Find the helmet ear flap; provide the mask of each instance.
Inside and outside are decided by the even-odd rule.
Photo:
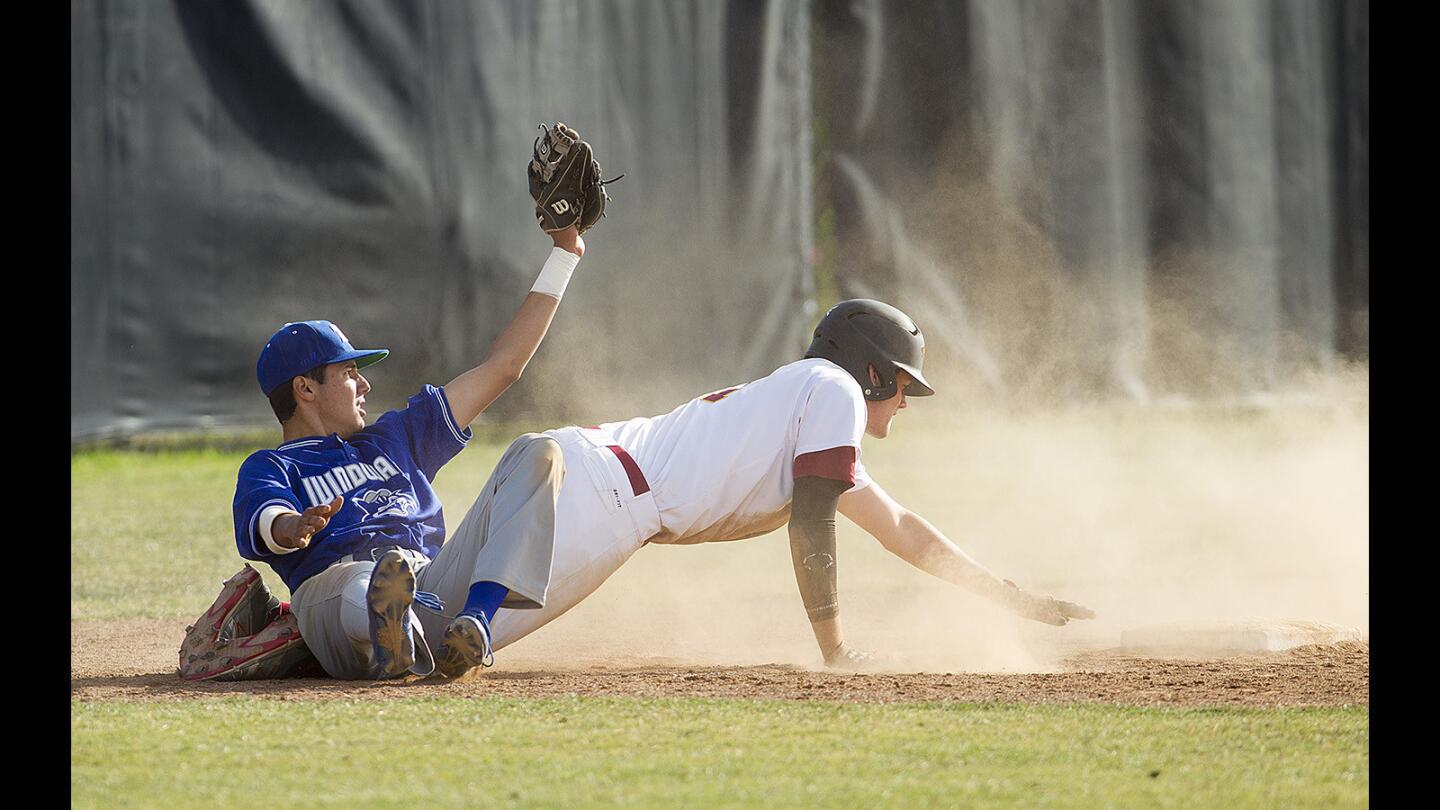
[[[892,398],[898,389],[898,375],[896,369],[892,366],[889,370],[888,380],[885,371],[877,367],[875,363],[868,363],[866,367],[868,371],[869,380],[862,387],[865,398],[872,401],[883,401]]]

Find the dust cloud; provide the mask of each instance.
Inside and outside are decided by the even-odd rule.
[[[842,619],[850,644],[877,652],[885,668],[897,671],[1055,671],[1067,654],[1117,646],[1123,629],[1180,620],[1305,620],[1356,628],[1368,636],[1368,399],[1363,368],[1328,378],[1289,403],[1226,407],[1086,405],[1069,408],[946,408],[941,397],[912,401],[886,441],[866,438],[862,456],[874,478],[898,501],[926,517],[977,561],[1026,589],[1089,605],[1099,617],[1057,628],[1017,618],[989,602],[908,566],[843,518],[838,518]],[[784,664],[818,668],[821,662],[801,608],[783,530],[753,540],[682,547],[647,546],[577,609],[503,651],[508,667],[567,668]]]
[[[1353,627],[1368,637],[1368,368],[1334,355],[1337,312],[1297,313],[1253,291],[1284,273],[1273,251],[1230,250],[1222,245],[1147,253],[1141,234],[1079,252],[1057,248],[1040,206],[994,190],[981,167],[963,164],[933,169],[953,182],[927,182],[930,196],[898,203],[856,163],[836,158],[836,183],[855,196],[856,229],[820,246],[821,255],[859,257],[860,266],[841,267],[848,293],[883,298],[909,312],[927,334],[927,374],[940,395],[911,402],[887,440],[865,439],[861,457],[873,476],[900,503],[924,516],[983,566],[1029,590],[1087,605],[1099,618],[1056,628],[1017,618],[991,603],[912,568],[840,517],[839,561],[842,620],[851,645],[877,652],[892,671],[1056,671],[1072,653],[1118,646],[1126,629],[1174,621],[1297,620]],[[799,601],[784,531],[736,543],[644,548],[598,591],[570,613],[504,651],[507,667],[574,668],[822,664]],[[579,336],[574,350],[542,360],[545,402],[562,402],[581,424],[664,412],[688,397],[760,375],[737,361],[733,374],[703,381],[675,357],[658,353],[644,376],[632,377],[604,358],[608,346]],[[674,327],[701,335],[705,326]]]

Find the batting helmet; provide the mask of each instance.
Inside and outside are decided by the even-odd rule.
[[[897,389],[897,369],[904,369],[913,380],[905,388],[906,396],[928,396],[935,393],[921,373],[924,354],[924,339],[917,325],[899,309],[879,301],[867,299],[853,299],[838,303],[828,311],[818,324],[804,358],[823,358],[835,363],[852,375],[860,385],[867,400],[881,401],[893,397]],[[873,384],[868,371],[873,365],[879,377],[879,386]]]

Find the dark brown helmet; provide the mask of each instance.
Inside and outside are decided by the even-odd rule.
[[[867,400],[881,401],[893,397],[897,389],[897,369],[904,369],[913,380],[905,389],[906,396],[930,396],[935,392],[922,375],[925,340],[917,325],[904,313],[891,305],[868,299],[853,299],[838,303],[830,309],[817,325],[813,340],[805,354],[805,358],[823,358],[835,363],[852,375],[860,385]],[[880,379],[878,387],[870,381],[869,369],[873,365]]]

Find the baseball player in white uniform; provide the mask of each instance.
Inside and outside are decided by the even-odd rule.
[[[797,585],[821,653],[829,667],[863,669],[870,657],[847,646],[841,629],[836,580],[835,513],[844,514],[893,553],[922,570],[983,595],[1028,618],[1056,625],[1095,615],[1080,605],[1026,592],[977,563],[924,518],[898,503],[868,475],[861,461],[861,436],[887,437],[895,414],[908,406],[908,398],[934,394],[922,373],[924,341],[919,328],[900,310],[875,300],[850,300],[834,306],[819,323],[805,358],[782,366],[762,379],[699,396],[666,414],[586,427],[574,426],[547,431],[563,453],[565,476],[556,498],[549,593],[542,609],[499,609],[488,627],[496,651],[536,630],[582,601],[645,544],[690,544],[751,538],[787,524]],[[427,636],[438,638],[453,615],[416,606]]]

